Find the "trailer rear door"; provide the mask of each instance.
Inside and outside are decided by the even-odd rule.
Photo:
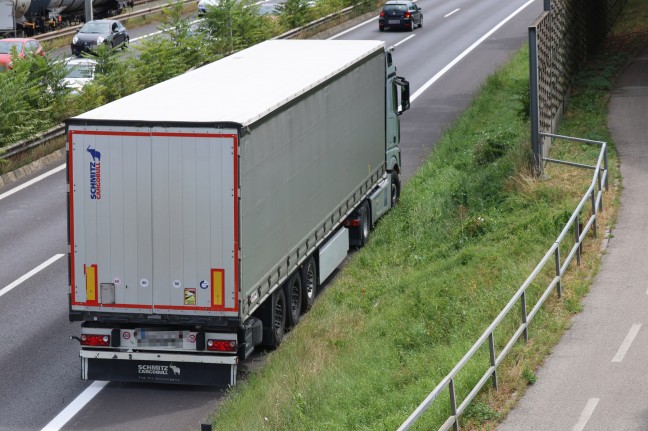
[[[68,133],[70,198],[71,304],[73,310],[128,312],[155,314],[238,315],[238,232],[237,135],[235,130],[178,129],[139,127],[92,127],[70,124]]]

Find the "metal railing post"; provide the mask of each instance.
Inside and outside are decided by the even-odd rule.
[[[560,260],[560,246],[559,242],[555,252],[555,266],[556,276],[560,278],[559,279],[557,285],[557,293],[559,298],[563,297],[562,296],[562,278]]]
[[[577,259],[577,265],[580,266],[581,262],[581,254],[580,233],[580,214],[577,214],[575,221],[574,227],[575,235],[575,239],[577,247],[577,251],[576,255]]]
[[[604,165],[606,173],[605,186],[606,191],[609,191],[609,177],[608,162],[607,145],[604,151]],[[602,206],[602,201],[601,204]]]
[[[596,200],[596,195],[597,193],[595,189],[593,189],[591,195],[592,214],[594,218],[593,224],[592,229],[593,227],[593,237],[597,239],[597,221]]]
[[[455,391],[454,384],[454,379],[451,379],[449,383],[449,389],[451,408],[452,414],[455,418],[455,420],[453,426],[453,430],[455,431],[459,431],[458,418],[457,414],[456,401]]]
[[[522,322],[524,325],[524,332],[523,330],[524,335],[525,343],[528,342],[528,331],[527,320],[526,299],[526,291],[523,291],[520,298],[521,300],[521,306]]]
[[[600,170],[599,170],[597,178],[597,182],[599,191],[601,191],[603,190],[603,186],[601,178],[602,174]],[[603,199],[602,192],[599,200],[599,204],[601,207],[602,208],[603,203]],[[607,174],[606,176],[606,182],[607,184]],[[607,190],[608,192],[607,186],[606,184],[606,192]],[[606,174],[608,173],[607,171]]]
[[[489,336],[490,361],[491,365],[494,369],[492,375],[492,380],[493,386],[496,390],[498,387],[497,373],[496,364],[496,358],[495,351],[494,336],[492,331]]]

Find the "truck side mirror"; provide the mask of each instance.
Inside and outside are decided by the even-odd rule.
[[[400,87],[401,91],[400,90],[401,95],[400,100],[401,109],[396,114],[400,115],[405,111],[409,110],[410,106],[410,97],[409,82],[402,77],[394,77],[394,82]]]

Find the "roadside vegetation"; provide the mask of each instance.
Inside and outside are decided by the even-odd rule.
[[[470,107],[443,137],[427,161],[403,189],[400,205],[384,218],[373,233],[368,246],[358,251],[319,297],[313,309],[287,337],[278,351],[267,354],[265,366],[246,375],[212,417],[215,430],[395,430],[467,351],[513,295],[556,238],[591,181],[591,171],[560,165],[546,165],[547,179],[533,179],[529,165],[528,80],[528,52],[524,47],[500,70],[488,79]],[[580,267],[574,264],[563,282],[563,298],[553,295],[531,325],[529,343],[519,342],[499,372],[499,390],[484,390],[462,418],[462,429],[493,429],[537,378],[535,372],[568,325],[573,314],[582,311],[581,302],[599,268],[604,226],[613,226],[618,204],[620,176],[613,144],[610,151],[610,191],[604,194],[604,211],[597,240],[588,235]],[[648,0],[630,0],[612,33],[576,78],[560,134],[613,142],[606,126],[607,101],[616,77],[629,58],[648,41]],[[578,143],[554,142],[552,157],[593,164],[597,151]],[[437,400],[413,429],[436,430],[450,413],[447,392]],[[460,402],[488,366],[487,350],[456,381]],[[546,284],[540,283],[529,291],[528,308],[532,308]],[[503,324],[509,337],[519,317]],[[496,335],[496,343],[501,351],[504,338]]]

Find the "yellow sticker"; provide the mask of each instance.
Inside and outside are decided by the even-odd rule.
[[[97,299],[96,293],[97,287],[97,264],[93,265],[87,265],[85,269],[86,275],[86,300],[90,302],[91,301],[96,301]]]
[[[212,269],[212,305],[216,307],[223,307],[224,283],[224,270],[220,269]]]

